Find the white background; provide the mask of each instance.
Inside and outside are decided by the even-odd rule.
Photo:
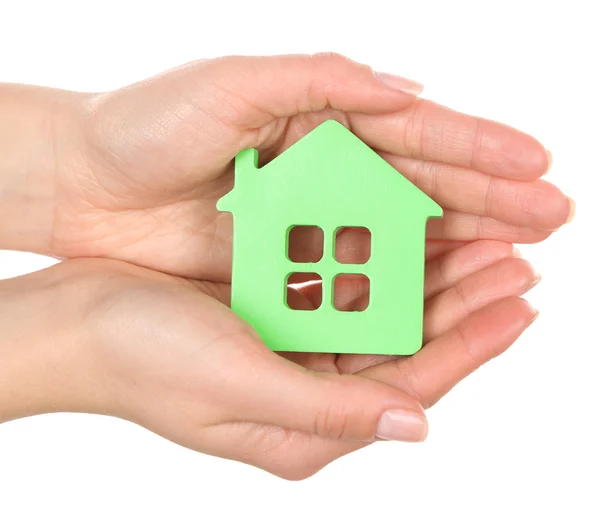
[[[507,122],[537,136],[554,154],[554,166],[548,178],[574,197],[578,206],[577,219],[543,244],[521,248],[543,275],[543,282],[529,294],[541,317],[513,348],[462,383],[429,413],[431,429],[428,441],[421,445],[381,443],[342,459],[310,479],[297,483],[283,481],[250,467],[192,453],[136,426],[118,420],[84,415],[49,415],[0,425],[0,531],[243,530],[286,531],[307,530],[506,531],[600,531],[600,481],[598,412],[599,348],[598,228],[600,123],[598,70],[600,46],[596,2],[424,0],[331,2],[253,1],[87,2],[0,1],[0,80],[95,91],[115,88],[196,58],[235,54],[336,51],[381,69],[423,81],[427,87],[424,96],[460,110]],[[51,264],[51,259],[0,251],[0,278],[16,275]]]

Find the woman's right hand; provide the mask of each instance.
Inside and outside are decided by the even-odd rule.
[[[99,257],[116,259],[187,278],[228,283],[231,273],[232,216],[217,211],[214,204],[233,187],[232,159],[243,148],[257,147],[264,162],[274,158],[326,119],[336,119],[348,127],[444,208],[444,218],[428,223],[428,239],[462,241],[489,239],[526,244],[543,240],[573,216],[573,203],[558,188],[539,178],[549,169],[549,154],[534,138],[504,125],[459,113],[415,96],[420,86],[402,78],[374,73],[370,68],[334,54],[262,57],[229,57],[195,62],[118,90],[97,94],[82,94],[19,86],[0,87],[0,113],[4,124],[0,131],[0,248],[22,250],[66,258]]]

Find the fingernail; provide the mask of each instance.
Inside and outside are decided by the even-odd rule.
[[[424,85],[413,80],[390,74],[379,72],[375,72],[375,76],[384,84],[396,90],[399,90],[406,93],[414,95],[419,95],[423,91]]]
[[[428,425],[425,416],[416,412],[407,410],[397,409],[384,412],[380,419],[378,426],[376,435],[379,439],[388,440],[410,442],[419,442],[425,440],[428,432]]]
[[[546,172],[546,174],[549,173],[552,167],[553,161],[553,157],[552,153],[548,150],[546,150],[548,158],[548,164]]]
[[[539,311],[536,309],[534,309],[534,313],[532,318],[529,324],[530,325],[537,319],[539,315]]]
[[[519,295],[523,295],[528,292],[537,285],[541,281],[542,277],[538,272],[534,271],[534,275],[532,279],[528,282],[527,283],[522,285],[522,290]],[[533,270],[533,267],[530,263],[530,265]]]
[[[529,322],[527,326],[528,327],[537,319],[539,315],[539,311],[528,301],[525,300],[525,302],[529,308],[532,314],[532,315]]]
[[[519,249],[515,247],[514,246],[512,252],[514,257],[518,258],[522,258],[522,255]]]
[[[540,275],[537,271],[532,281],[529,286],[529,289],[531,289],[537,285],[542,279],[541,273]]]
[[[571,198],[569,196],[569,200],[570,208],[568,218],[567,217],[566,223],[567,223],[571,222],[574,218],[576,213],[576,205],[575,201]]]

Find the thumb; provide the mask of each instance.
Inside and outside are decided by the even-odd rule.
[[[313,55],[292,55],[261,57],[227,57],[199,63],[193,69],[201,88],[202,105],[209,111],[219,111],[220,117],[233,125],[244,128],[260,128],[276,118],[285,118],[303,113],[320,111],[328,107],[339,111],[372,114],[390,112],[404,107],[414,102],[416,96],[423,88],[421,84],[401,77],[374,72],[369,66],[357,63],[341,55],[330,53],[321,53]]]
[[[366,442],[378,439],[413,442],[425,440],[428,428],[424,411],[418,401],[404,392],[392,386],[358,376],[309,371],[271,353],[257,339],[250,348],[247,343],[245,349],[249,349],[241,358],[252,363],[251,378],[237,384],[229,398],[235,402],[236,420],[277,426],[329,439],[360,441]]]
[[[110,168],[125,172],[130,180],[143,182],[146,189],[154,184],[161,192],[197,184],[199,180],[213,179],[221,174],[241,149],[276,143],[285,137],[289,123],[286,119],[304,113],[331,108],[339,111],[375,114],[397,111],[412,104],[423,86],[415,82],[387,74],[375,74],[371,68],[339,55],[329,54],[256,57],[235,56],[194,62],[113,92],[95,95],[88,104],[86,145],[94,147],[110,164]]]

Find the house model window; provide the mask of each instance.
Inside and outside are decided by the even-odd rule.
[[[233,213],[234,227],[231,305],[233,310],[253,327],[272,350],[283,351],[406,355],[415,353],[422,346],[423,296],[426,221],[430,218],[443,216],[441,208],[340,123],[329,119],[264,166],[258,169],[258,152],[254,149],[243,150],[235,159],[235,189],[219,200],[217,208]],[[322,303],[312,311],[296,310],[287,300],[287,285],[302,280],[321,280]],[[349,311],[341,296],[354,291],[366,295]],[[360,245],[345,245],[343,239],[360,239]]]
[[[314,226],[293,226],[287,232],[286,253],[290,262],[314,264],[314,272],[306,274],[299,272],[292,272],[285,278],[286,303],[289,308],[303,311],[320,309],[325,292],[325,305],[330,305],[338,311],[364,311],[368,307],[370,283],[369,278],[362,273],[346,273],[345,264],[366,264],[371,256],[371,233],[366,227],[342,227],[335,230],[334,238],[330,241],[333,245],[332,249],[324,250],[324,234],[321,228]],[[287,287],[307,281],[320,281],[320,294],[316,301],[311,298],[316,308],[309,309],[296,307],[294,301],[287,301]],[[319,273],[320,265],[327,262],[339,263],[339,272],[330,279],[324,279]]]

